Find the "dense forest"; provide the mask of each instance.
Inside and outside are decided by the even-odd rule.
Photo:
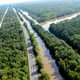
[[[26,46],[24,41],[23,32],[21,28],[19,27],[21,26],[17,18],[15,12],[14,14],[13,9],[9,9],[2,24],[0,31],[0,80],[29,80],[28,65],[27,55],[26,50]]]
[[[77,49],[77,50],[80,54],[80,16],[77,17],[71,20],[58,23],[59,24],[51,24],[50,28],[49,29],[50,32],[54,34],[58,37],[64,40],[75,49]]]

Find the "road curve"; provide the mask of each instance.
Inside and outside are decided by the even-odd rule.
[[[22,12],[27,16],[28,16],[29,19],[33,20],[35,24],[37,24],[41,25],[44,29],[48,31],[48,30],[50,26],[50,24],[54,23],[55,24],[56,24],[63,21],[68,20],[70,20],[78,16],[80,16],[80,12],[75,13],[68,15],[60,17],[47,21],[40,23],[36,20],[31,17],[28,12],[21,10],[21,12]]]

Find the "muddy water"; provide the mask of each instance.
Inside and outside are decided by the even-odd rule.
[[[30,33],[34,33],[36,39],[40,46],[43,48],[44,52],[44,56],[47,57],[52,67],[54,80],[63,80],[63,79],[59,72],[58,67],[56,64],[55,60],[52,58],[49,51],[45,45],[45,43],[43,41],[38,35],[32,28],[32,26],[31,26],[29,21],[27,20],[22,16],[22,17],[26,23],[27,25],[28,31],[29,29]],[[32,20],[32,18],[27,15],[25,15],[29,17],[28,18]],[[35,24],[36,24],[36,23],[35,22]]]

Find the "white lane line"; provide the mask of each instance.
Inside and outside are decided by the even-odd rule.
[[[4,14],[0,23],[0,29],[2,25],[2,24],[6,14],[7,14],[8,10],[8,8],[7,8]]]

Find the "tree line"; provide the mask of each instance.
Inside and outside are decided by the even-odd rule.
[[[69,20],[62,22],[61,22],[57,24],[51,24],[49,30],[49,31],[61,39],[63,39],[65,41],[71,46],[75,49],[80,53],[80,16],[77,17],[73,19],[68,21]]]

